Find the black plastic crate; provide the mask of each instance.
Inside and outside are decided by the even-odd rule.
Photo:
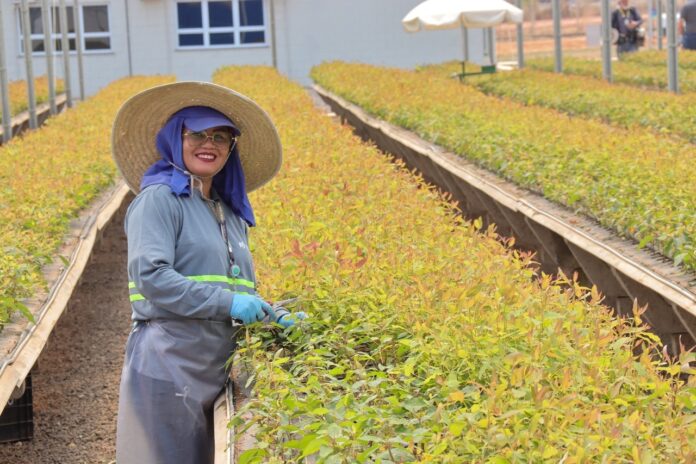
[[[0,416],[0,443],[8,442],[29,440],[33,438],[34,427],[33,418],[31,372],[26,378],[25,383],[25,393],[19,398],[9,402]]]

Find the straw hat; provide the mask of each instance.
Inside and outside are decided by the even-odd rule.
[[[188,106],[207,106],[225,114],[241,132],[238,142],[238,148],[246,183],[247,192],[257,189],[271,179],[279,171],[282,161],[282,150],[279,136],[267,113],[250,99],[225,87],[211,83],[194,81],[172,83],[151,88],[136,94],[123,104],[116,115],[112,131],[112,156],[131,190],[138,194],[143,173],[161,157],[156,147],[156,135],[173,113]]]

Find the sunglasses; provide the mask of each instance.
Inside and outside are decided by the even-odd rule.
[[[183,134],[193,147],[198,147],[204,144],[209,138],[214,145],[220,148],[228,149],[237,141],[237,137],[226,131],[218,131],[210,135],[203,131],[185,131]]]

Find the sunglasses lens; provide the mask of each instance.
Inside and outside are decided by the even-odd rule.
[[[214,143],[221,146],[228,146],[231,142],[231,135],[227,132],[216,132],[212,137],[213,143]]]
[[[215,145],[221,148],[229,148],[233,141],[236,141],[236,137],[234,137],[228,132],[216,132],[212,135],[208,135],[207,133],[199,131],[192,131],[186,132],[184,134],[193,146],[199,146],[205,143],[210,138]]]
[[[187,132],[185,135],[187,136],[193,145],[199,145],[203,143],[204,143],[207,138],[206,134],[202,132]]]

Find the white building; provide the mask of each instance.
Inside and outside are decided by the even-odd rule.
[[[130,75],[174,74],[180,80],[210,80],[213,71],[223,65],[261,65],[276,66],[280,72],[304,84],[309,83],[309,69],[324,60],[344,60],[400,67],[413,67],[420,64],[440,62],[462,58],[462,38],[459,30],[406,33],[399,22],[420,0],[78,0],[81,27],[85,92],[89,96],[113,80]],[[26,74],[21,27],[20,0],[0,0],[3,16],[1,27],[9,81],[25,79]],[[35,76],[47,73],[42,20],[42,0],[29,0],[33,68]],[[72,93],[77,97],[78,80],[74,25],[72,20],[74,0],[65,0],[68,7]],[[471,62],[484,62],[482,31],[470,31],[468,44]],[[47,0],[53,7],[53,29],[55,42],[60,50],[58,0]],[[62,55],[59,50],[53,59],[57,77],[64,75]]]

